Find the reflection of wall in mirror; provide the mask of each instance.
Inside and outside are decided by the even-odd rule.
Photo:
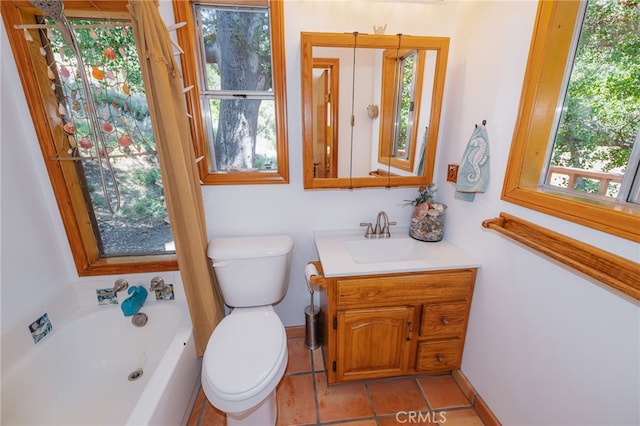
[[[324,98],[327,90],[326,79],[326,69],[313,69],[313,102],[314,106],[313,111],[313,120],[314,130],[313,134],[314,174],[315,177],[325,177],[327,168],[325,148],[327,127],[326,122],[326,114]]]
[[[381,58],[381,49],[358,49],[356,60],[357,65],[355,87],[354,112],[355,120],[353,150],[353,161],[352,170],[353,176],[367,176],[372,167],[371,157],[377,150],[377,144],[372,143],[378,139],[378,120],[371,120],[367,113],[367,105],[372,104],[380,104],[381,76],[380,64]]]

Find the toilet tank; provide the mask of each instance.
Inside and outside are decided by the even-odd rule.
[[[284,297],[287,291],[293,244],[293,240],[290,236],[282,235],[270,236],[236,237],[214,238],[208,244],[208,256],[212,261],[215,274],[225,302],[229,307],[246,307],[270,305],[277,303]]]

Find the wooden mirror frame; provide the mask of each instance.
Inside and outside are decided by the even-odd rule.
[[[388,174],[373,176],[314,178],[313,137],[313,47],[331,47],[354,48],[354,33],[301,32],[301,68],[303,147],[303,180],[305,189],[348,188],[383,187],[418,186],[432,183],[440,120],[450,39],[446,37],[440,37],[357,34],[357,48],[394,49],[409,50],[413,49],[434,51],[438,54],[436,59],[426,148],[423,174],[419,176],[399,176]]]

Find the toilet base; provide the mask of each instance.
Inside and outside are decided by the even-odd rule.
[[[261,403],[249,410],[239,413],[227,413],[227,425],[230,426],[255,425],[274,426],[276,423],[277,411],[276,390],[274,389]]]

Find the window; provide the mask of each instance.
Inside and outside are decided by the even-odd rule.
[[[378,161],[383,164],[388,164],[399,169],[411,172],[414,170],[414,163],[417,137],[417,120],[420,114],[420,93],[422,93],[422,86],[426,55],[425,51],[411,50],[407,51],[387,50],[383,55],[382,72],[383,76],[381,105],[383,113],[380,128],[380,139],[378,157]]]
[[[640,43],[638,15],[640,6],[636,3],[611,0],[591,0],[587,6],[584,2],[540,2],[523,87],[519,118],[517,122],[503,189],[503,199],[628,239],[640,242],[640,206],[638,202],[638,166],[640,159],[638,136],[640,125]]]
[[[285,75],[282,1],[266,1],[242,2],[216,1],[187,2],[173,1],[176,20],[187,22],[186,28],[179,31],[178,38],[185,51],[181,59],[186,87],[194,86],[188,94],[188,109],[192,119],[193,138],[197,154],[205,160],[198,164],[203,184],[231,184],[288,183],[288,165],[285,114]]]
[[[39,9],[15,5],[19,2],[2,2],[2,12],[38,137],[79,275],[93,275],[177,269],[173,240],[167,218],[153,134],[133,35],[126,13],[126,1],[111,2],[110,12],[98,11],[92,8],[84,10],[65,9],[77,42],[77,52],[70,45],[69,38],[58,29],[53,21],[43,17]]]

